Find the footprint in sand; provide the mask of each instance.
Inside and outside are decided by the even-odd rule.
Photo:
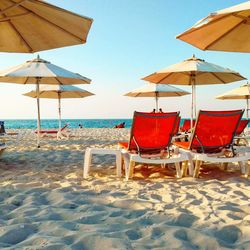
[[[15,225],[15,226],[8,230],[8,228],[4,228],[4,232],[0,235],[0,243],[5,243],[10,245],[14,245],[19,243],[23,241],[33,234],[36,233],[37,230],[35,226],[29,225],[25,225],[19,226],[21,225]]]
[[[215,233],[215,235],[219,240],[223,241],[225,245],[229,244],[233,244],[240,238],[242,234],[241,230],[237,227],[233,225],[229,225],[224,227],[220,230]]]
[[[182,229],[178,230],[174,233],[174,236],[178,239],[183,241],[187,241],[188,239],[187,235],[186,230]]]
[[[164,233],[162,229],[155,227],[157,228],[153,228],[151,236],[151,239],[155,239],[153,240],[160,238],[163,234],[164,236]]]
[[[139,230],[129,230],[124,233],[128,236],[129,240],[139,240],[142,236]]]
[[[197,217],[191,214],[188,214],[182,213],[175,219],[174,224],[175,224],[179,226],[185,227],[189,227],[188,228],[192,226],[194,222],[198,219]]]
[[[121,215],[125,212],[121,211],[116,211],[112,212],[109,216],[110,217],[116,217],[123,216]]]
[[[162,201],[162,196],[157,194],[153,194],[152,193],[151,198],[158,201]]]

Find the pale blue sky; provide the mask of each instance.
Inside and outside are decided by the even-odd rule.
[[[51,3],[94,19],[86,44],[47,51],[39,53],[40,57],[60,66],[81,74],[92,79],[92,85],[79,85],[97,95],[85,99],[63,100],[63,118],[131,118],[134,110],[143,111],[150,111],[154,106],[154,100],[149,98],[131,98],[121,96],[125,93],[144,84],[140,78],[169,65],[176,63],[192,56],[192,54],[209,62],[230,68],[241,73],[244,77],[250,77],[250,54],[217,52],[210,51],[206,52],[197,49],[188,44],[176,39],[175,36],[190,27],[197,21],[206,16],[211,12],[234,5],[244,1],[230,0],[219,0],[215,1],[207,0],[81,0],[69,1],[61,0],[50,0]],[[30,86],[0,83],[0,98],[1,102],[0,119],[15,118],[36,118],[36,100],[20,95],[34,88],[31,84]],[[245,104],[243,101],[217,101],[213,97],[243,84],[239,82],[225,85],[197,86],[197,98],[198,108],[209,109],[244,108]],[[190,113],[190,96],[179,98],[161,98],[160,105],[164,111],[171,111],[180,110],[183,117],[188,117]],[[10,66],[15,65],[36,57],[36,54],[22,54],[0,53],[0,69]],[[57,118],[57,100],[41,100],[41,118]],[[188,87],[183,87],[187,92],[192,90]]]

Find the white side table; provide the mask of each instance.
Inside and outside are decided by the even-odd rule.
[[[83,171],[83,178],[87,178],[88,176],[89,169],[91,164],[92,155],[95,154],[103,155],[108,154],[117,156],[116,157],[116,172],[118,177],[121,177],[122,162],[122,158],[121,151],[117,149],[110,149],[92,148],[87,148],[85,152],[84,162]]]

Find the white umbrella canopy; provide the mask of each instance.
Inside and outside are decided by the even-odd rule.
[[[233,52],[250,52],[250,44],[249,40],[250,34],[250,22],[249,18],[250,14],[250,1],[249,1],[215,12],[205,18],[197,22],[194,26],[183,33],[177,36],[177,38],[191,44],[196,47],[203,50],[228,51]]]
[[[156,109],[158,112],[158,98],[161,97],[173,97],[182,96],[190,94],[190,93],[183,90],[170,85],[156,84],[149,83],[130,92],[125,94],[125,96],[136,97],[155,97],[156,103]]]
[[[62,129],[61,122],[61,99],[76,98],[82,98],[94,95],[94,94],[83,89],[70,85],[48,85],[40,88],[39,94],[39,98],[56,99],[58,99],[58,103],[59,121],[59,134],[61,131],[61,127]],[[23,95],[34,98],[37,98],[37,92],[38,91],[34,90],[24,94]]]
[[[249,85],[248,83],[243,85],[238,88],[236,88],[225,93],[216,97],[216,99],[226,100],[233,99],[239,100],[240,99],[245,99],[246,101],[246,112],[247,120],[249,117],[249,113],[248,115],[249,108],[250,90],[250,83]]]
[[[14,52],[31,53],[39,51],[62,47],[85,43],[92,23],[93,19],[76,14],[41,0],[0,0],[0,52]]]
[[[74,84],[88,84],[92,81],[85,77],[62,68],[42,59],[38,56],[37,58],[16,66],[10,67],[4,70],[0,70],[0,82],[16,83],[21,84],[35,84],[39,77],[39,84],[61,84],[63,85],[72,84],[72,79],[74,79]]]
[[[196,116],[196,103],[195,86],[198,85],[221,84],[226,84],[232,82],[247,79],[238,73],[230,69],[219,66],[205,61],[197,58],[194,55],[193,57],[176,64],[170,66],[154,73],[141,79],[151,82],[161,84],[191,85],[192,87],[192,95],[191,116],[191,120],[195,119],[194,118],[194,113]]]
[[[27,62],[23,64],[12,67],[5,70],[0,71],[0,82],[16,83],[21,84],[36,84],[37,100],[38,115],[38,119],[37,130],[38,130],[37,137],[37,146],[40,147],[40,111],[39,96],[40,90],[39,88],[40,84],[49,84],[70,85],[73,81],[75,85],[76,84],[90,84],[91,80],[79,74],[71,72],[62,68],[52,64],[49,62],[42,59],[38,57],[35,59]]]

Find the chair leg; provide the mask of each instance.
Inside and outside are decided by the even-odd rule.
[[[135,162],[131,160],[130,161],[128,171],[126,178],[128,181],[128,179],[133,177],[134,168],[135,166]]]
[[[250,167],[248,163],[249,162],[244,163],[246,164],[245,167],[245,175],[244,175],[247,179],[250,175]]]
[[[187,175],[188,161],[184,161],[182,164],[182,177],[188,176]]]
[[[194,178],[198,178],[200,170],[200,166],[202,165],[202,161],[198,160],[196,160],[194,173],[193,176]]]
[[[194,167],[193,160],[191,154],[187,154],[189,166],[188,165],[189,169],[189,176],[193,176],[194,172]]]
[[[118,177],[121,177],[122,164],[122,160],[121,153],[117,153],[116,156],[116,172]]]
[[[181,178],[182,176],[181,168],[180,167],[180,163],[178,162],[175,163],[176,170],[176,174],[177,178]]]
[[[91,151],[88,147],[85,152],[84,160],[83,173],[83,178],[87,178],[88,176],[89,169],[91,164]]]
[[[125,170],[125,166],[124,157],[122,155],[121,164],[121,168],[123,172]]]
[[[245,162],[238,162],[239,166],[240,166],[241,174],[246,174],[246,167]]]
[[[229,163],[226,162],[222,163],[222,169],[225,171],[229,170],[228,169],[228,164]]]

